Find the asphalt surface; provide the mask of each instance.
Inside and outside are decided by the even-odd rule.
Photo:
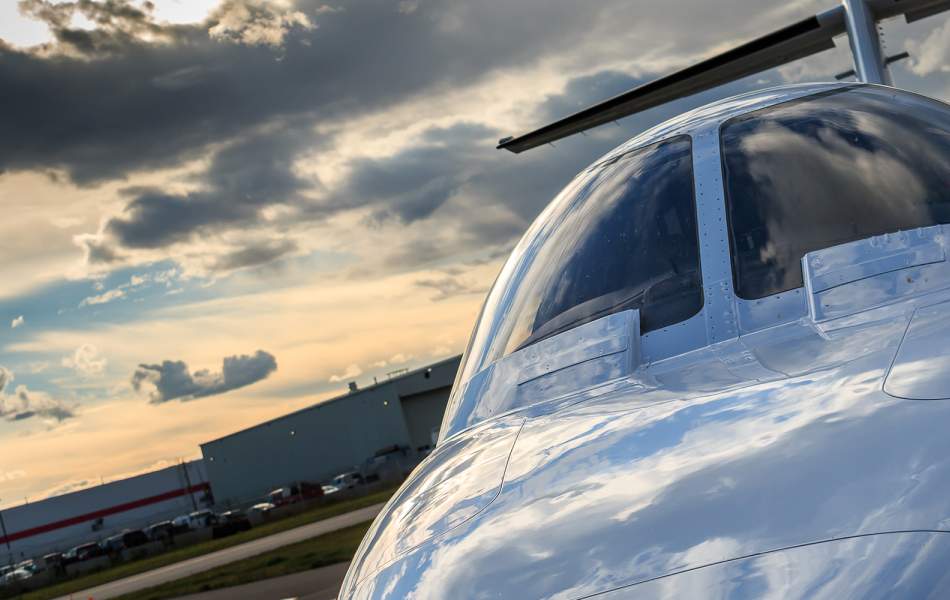
[[[347,562],[285,576],[260,581],[251,584],[180,597],[179,600],[334,600],[339,591],[349,563]]]
[[[115,581],[58,598],[57,600],[68,600],[72,598],[103,600],[116,597],[152,587],[260,554],[268,551],[371,520],[381,511],[384,503],[375,505],[333,517],[252,541]]]

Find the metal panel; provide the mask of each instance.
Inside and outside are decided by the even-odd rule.
[[[950,286],[950,265],[946,261],[947,226],[939,225],[868,238],[808,253],[802,259],[805,288],[812,318],[817,322],[849,315],[871,308],[893,302],[901,298]]]

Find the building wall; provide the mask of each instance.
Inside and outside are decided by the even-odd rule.
[[[207,474],[201,460],[187,463],[3,510],[2,518],[7,534],[6,538],[0,531],[0,562],[5,564],[10,553],[17,560],[57,551],[61,552],[82,543],[101,540],[125,529],[139,529],[153,523],[193,511],[195,506],[201,507],[201,501],[209,488]],[[6,543],[9,539],[9,552]]]
[[[429,448],[434,445],[433,433],[437,436],[445,409],[451,386],[447,386],[433,390],[400,397],[400,401],[409,436],[410,446],[418,451]]]
[[[460,356],[449,359],[344,395],[201,445],[201,449],[217,501],[224,505],[241,505],[262,497],[271,490],[298,481],[326,481],[335,475],[358,467],[378,450],[395,445],[417,448],[410,431],[431,430],[431,423],[440,424],[450,389],[459,365]],[[412,407],[407,413],[402,399],[415,396],[409,402]],[[426,397],[419,396],[434,391],[439,393]]]

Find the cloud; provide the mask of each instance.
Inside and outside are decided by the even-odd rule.
[[[478,172],[476,156],[485,155],[500,133],[481,124],[464,122],[445,127],[434,127],[422,132],[409,148],[386,158],[363,158],[351,161],[347,168],[349,174],[344,183],[319,205],[317,213],[330,213],[368,205],[375,206],[373,217],[376,221],[394,219],[404,224],[427,218],[454,195]]]
[[[294,9],[291,3],[278,0],[263,1],[259,0],[227,0],[212,14],[211,19],[214,23],[208,30],[209,36],[213,39],[249,45],[262,45],[276,48],[282,46],[287,35],[292,29],[311,30],[316,27],[304,12]],[[332,12],[331,7],[323,7],[319,12]]]
[[[91,265],[107,265],[120,261],[123,257],[107,242],[101,240],[99,236],[92,234],[81,234],[73,237],[75,244],[82,249],[84,257],[84,262]]]
[[[242,268],[255,267],[274,262],[299,249],[295,241],[287,239],[252,243],[240,249],[228,253],[218,258],[214,263],[213,270],[218,271],[229,271]]]
[[[272,125],[304,118],[311,137],[319,125],[337,129],[342,122],[382,110],[446,85],[470,82],[500,67],[522,64],[550,44],[546,36],[525,36],[516,18],[532,13],[530,8],[500,3],[470,8],[443,1],[418,9],[412,18],[398,18],[398,9],[391,0],[371,0],[346,5],[345,10],[331,11],[321,2],[303,0],[296,3],[228,2],[208,22],[188,25],[157,24],[148,12],[122,0],[108,2],[52,3],[31,0],[27,12],[49,23],[66,55],[51,59],[40,52],[0,47],[0,87],[19,90],[4,103],[6,129],[0,141],[0,170],[57,169],[74,182],[85,186],[126,177],[132,172],[180,165]],[[539,32],[548,24],[561,43],[567,43],[596,18],[592,11],[577,11],[568,0],[561,0],[532,16]],[[96,31],[74,30],[69,24],[79,5],[96,5]],[[445,35],[444,24],[463,12],[472,13],[472,28]],[[319,15],[320,29],[302,27],[300,13],[310,20]],[[60,110],[61,97],[72,97],[69,111]],[[252,16],[263,10],[272,14],[261,21]],[[284,48],[274,51],[275,31]],[[231,43],[236,38],[254,41],[253,45]],[[354,43],[354,36],[374,43]],[[561,31],[568,22],[573,35]]]
[[[85,298],[80,302],[79,307],[84,307],[84,306],[105,304],[125,297],[126,293],[125,289],[119,288],[109,290],[101,294],[88,297]]]
[[[101,356],[96,346],[89,344],[83,344],[77,348],[71,356],[64,357],[61,362],[62,366],[75,370],[80,375],[84,377],[90,377],[100,375],[104,372],[108,362],[107,359]]]
[[[149,393],[150,403],[159,404],[176,399],[187,401],[223,393],[250,385],[266,378],[278,368],[274,355],[259,349],[254,355],[229,356],[223,359],[223,367],[221,372],[212,372],[208,370],[201,370],[191,373],[184,361],[164,361],[160,364],[141,364],[132,376],[131,382],[135,391],[141,391],[147,384],[154,389]]]
[[[24,385],[18,385],[11,394],[6,392],[15,378],[13,373],[0,365],[0,417],[8,421],[20,421],[36,417],[52,421],[60,422],[75,417],[75,410],[62,402],[54,399],[48,393],[30,390]]]
[[[4,367],[0,365],[0,393],[2,393],[7,385],[12,382],[14,378],[13,373]]]
[[[910,40],[904,45],[911,55],[910,64],[911,71],[920,76],[927,76],[937,72],[950,73],[950,67],[947,63],[950,56],[950,19],[941,26],[935,29],[922,41]]]
[[[119,197],[121,209],[105,216],[100,230],[75,236],[88,265],[100,269],[169,258],[219,271],[254,266],[314,247],[305,234],[351,212],[366,231],[425,223],[427,229],[400,230],[397,241],[371,256],[377,270],[394,265],[406,269],[485,246],[508,246],[568,179],[594,157],[636,130],[611,126],[581,142],[558,144],[557,152],[515,157],[492,150],[497,137],[549,120],[684,63],[724,39],[714,25],[671,46],[685,14],[755,32],[819,5],[818,1],[764,8],[739,25],[726,16],[737,7],[673,6],[658,10],[640,6],[635,19],[628,3],[612,0],[582,10],[571,0],[486,1],[482,2],[368,0],[332,10],[321,0],[278,1],[228,0],[203,23],[180,25],[157,24],[149,8],[118,0],[83,9],[77,3],[29,2],[29,12],[51,24],[66,55],[50,60],[48,53],[0,48],[0,87],[20,91],[5,104],[7,127],[0,139],[0,171],[45,170],[81,186],[96,186],[160,169],[187,168],[189,173],[172,181],[129,186]],[[515,116],[471,110],[451,121],[454,101],[428,108],[462,89],[469,104],[482,95],[495,104],[499,76],[532,87],[537,70],[546,86],[553,68],[565,89],[515,107]],[[380,138],[350,142],[351,123],[377,119]],[[81,12],[100,27],[89,40],[72,30],[73,13]],[[226,236],[239,233],[256,241],[243,249]],[[631,68],[630,44],[647,49]],[[465,227],[433,240],[446,224]],[[56,98],[73,97],[69,111],[62,111]],[[280,207],[281,218],[271,222],[268,211]],[[332,172],[325,185],[314,173]],[[354,43],[354,34],[374,44]],[[377,144],[391,135],[399,142]],[[651,124],[657,114],[636,123]]]
[[[110,219],[105,226],[106,242],[97,241],[107,247],[123,246],[128,249],[155,249],[186,241],[199,232],[212,232],[228,226],[256,222],[264,209],[272,205],[300,203],[299,194],[312,187],[313,183],[298,176],[294,171],[293,160],[303,138],[290,124],[277,130],[250,136],[217,152],[203,177],[206,183],[203,190],[182,194],[171,194],[157,188],[132,189],[135,197],[125,207],[122,215]]]
[[[382,368],[399,364],[404,364],[416,358],[413,354],[397,353],[385,360],[377,361],[371,365],[375,368]]]
[[[475,286],[463,281],[456,277],[450,276],[447,276],[435,279],[424,279],[415,281],[415,286],[436,290],[438,293],[430,298],[433,301],[440,301],[457,296],[471,294],[480,294],[485,292],[486,288],[479,286]]]
[[[23,315],[15,317],[11,322],[11,329],[15,329],[25,324],[25,319]]]
[[[0,483],[13,481],[19,479],[26,477],[26,471],[19,469],[16,469],[8,471],[0,471]]]
[[[350,364],[342,373],[332,375],[329,379],[329,382],[334,383],[350,380],[362,374],[363,370],[356,364]]]
[[[109,0],[98,2],[94,0],[82,0],[70,2],[53,2],[49,0],[20,0],[19,7],[23,15],[45,22],[56,43],[44,45],[40,50],[45,55],[63,55],[84,58],[95,58],[119,53],[142,41],[168,43],[179,39],[180,28],[157,23],[152,15],[153,5],[149,2],[142,3],[141,8],[134,5],[128,0]],[[79,15],[94,24],[94,29],[79,28],[73,25]]]

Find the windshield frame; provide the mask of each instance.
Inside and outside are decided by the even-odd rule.
[[[687,133],[677,133],[633,147],[594,164],[575,176],[551,202],[528,229],[504,265],[481,308],[476,327],[470,339],[456,379],[456,387],[498,360],[538,342],[615,312],[624,310],[633,288],[637,288],[637,297],[644,297],[656,284],[672,279],[668,277],[652,277],[636,285],[611,292],[628,292],[621,304],[599,308],[595,313],[581,318],[566,319],[566,315],[582,306],[602,300],[612,294],[605,294],[574,305],[520,340],[506,329],[518,326],[517,320],[502,315],[511,310],[511,303],[521,286],[513,284],[535,265],[533,256],[552,234],[551,223],[566,211],[575,212],[577,207],[597,199],[591,192],[609,180],[610,169],[626,172],[626,161],[642,160],[646,164],[651,160],[666,158],[663,154],[651,155],[651,150],[674,152],[677,144],[685,144],[685,155],[672,154],[673,160],[686,160],[689,173],[689,208],[686,212],[692,224],[681,234],[694,242],[695,261],[694,272],[697,307],[674,322],[660,324],[655,329],[668,328],[700,314],[705,303],[702,285],[701,242],[697,212],[696,179],[693,162],[693,138]],[[629,206],[638,207],[637,199],[632,199]],[[641,185],[653,183],[645,179]],[[637,187],[626,187],[626,192]]]

